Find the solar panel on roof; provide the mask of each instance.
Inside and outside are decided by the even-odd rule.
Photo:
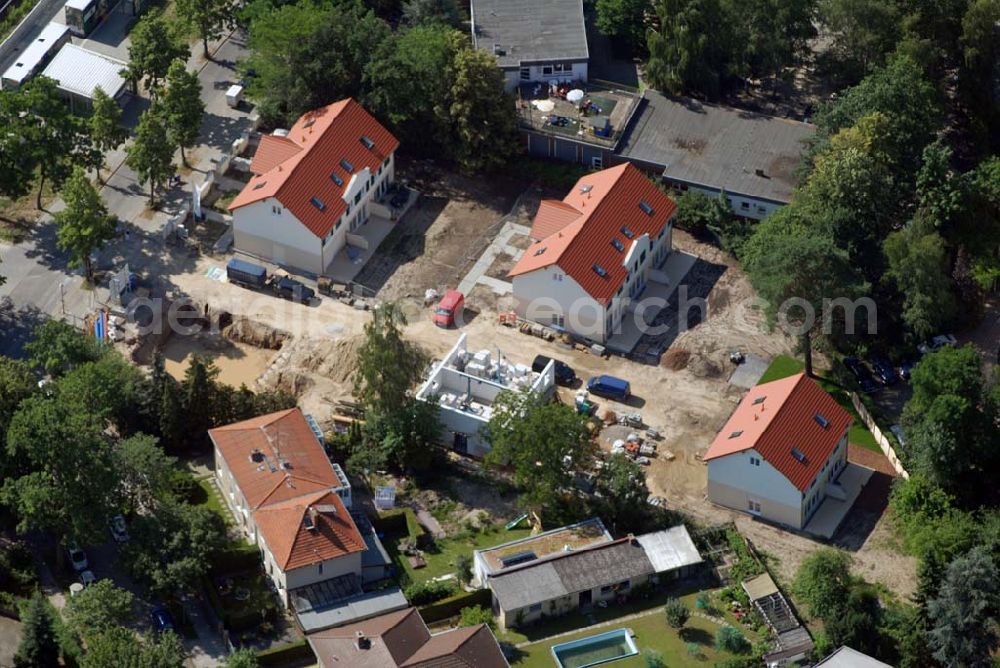
[[[339,164],[346,172],[351,173],[354,171],[353,165],[345,159],[341,159]]]

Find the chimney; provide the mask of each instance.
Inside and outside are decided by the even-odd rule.
[[[359,630],[355,632],[355,641],[354,643],[357,650],[365,650],[370,649],[371,645],[370,640],[364,633],[363,631]]]

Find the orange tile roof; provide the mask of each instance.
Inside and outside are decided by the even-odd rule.
[[[703,460],[707,461],[751,449],[755,450],[802,492],[807,489],[852,423],[853,417],[812,379],[803,374],[799,374],[756,386],[743,399],[710,446]],[[829,422],[825,429],[816,418],[817,414]],[[793,453],[793,447],[804,456],[804,461],[799,461]]]
[[[567,223],[568,209],[556,216],[554,207],[546,206],[538,232],[555,228],[547,237],[529,247],[508,275],[512,277],[557,265],[597,301],[607,304],[625,281],[628,273],[623,264],[632,241],[621,229],[627,228],[635,239],[647,233],[653,240],[667,224],[676,210],[676,204],[629,162],[582,177],[562,201],[565,206],[577,211],[582,215]],[[652,207],[653,215],[646,214],[639,206],[644,201]],[[619,239],[625,250],[620,252],[612,244],[612,239]],[[602,277],[594,269],[595,264],[602,267],[606,275]]]
[[[230,205],[231,211],[273,196],[317,237],[325,238],[348,207],[342,196],[352,177],[366,167],[373,173],[398,148],[398,140],[357,102],[349,98],[304,114],[290,129],[287,140],[301,149],[292,153],[287,143],[271,141],[262,144],[266,153],[257,164],[262,168],[278,160],[280,152],[287,152],[289,156],[252,178]],[[349,172],[339,163],[345,159],[354,169]],[[336,172],[343,184],[338,186],[330,177]],[[315,196],[324,206],[322,211],[311,202]],[[372,140],[373,146],[369,149],[362,141],[362,136]]]
[[[300,496],[339,487],[340,483],[325,452],[298,407],[209,430],[209,434],[252,510]]]
[[[532,224],[530,237],[535,241],[539,241],[556,233],[583,215],[579,210],[559,200],[542,200]]]
[[[285,571],[366,550],[365,541],[339,497],[334,492],[320,492],[268,505],[256,511],[254,517],[257,527],[274,556],[276,563]],[[309,529],[306,525],[307,514],[315,529]]]
[[[320,665],[326,668],[341,666],[355,668],[505,668],[509,666],[488,626],[480,625],[443,632],[432,636],[415,608],[411,607],[355,623],[310,634],[309,639]],[[355,638],[359,631],[371,642],[367,649],[356,649]]]
[[[284,162],[300,152],[303,148],[289,138],[276,135],[265,135],[261,139],[257,149],[253,156],[250,166],[250,171],[256,175],[264,174],[279,164]]]

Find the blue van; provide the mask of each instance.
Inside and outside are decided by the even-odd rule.
[[[591,377],[587,383],[587,390],[591,393],[595,395],[623,402],[628,400],[630,396],[630,384],[625,380],[609,375],[600,375],[602,376]]]

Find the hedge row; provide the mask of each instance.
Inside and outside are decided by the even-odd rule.
[[[414,512],[411,508],[398,508],[390,511],[380,512],[373,522],[373,527],[379,532],[389,535],[399,537],[408,535],[416,538],[423,533],[424,529],[419,523]]]
[[[418,608],[419,612],[425,623],[429,624],[458,615],[461,609],[467,607],[482,606],[489,609],[493,605],[490,589],[478,589],[472,592],[462,592],[437,602]]]
[[[262,651],[257,654],[258,662],[261,668],[279,667],[288,668],[295,666],[313,665],[317,660],[306,640],[302,639],[298,642]]]
[[[245,544],[231,546],[212,557],[209,569],[209,577],[214,578],[233,573],[245,572],[251,570],[255,571],[260,570],[262,562],[260,550],[256,545]]]

